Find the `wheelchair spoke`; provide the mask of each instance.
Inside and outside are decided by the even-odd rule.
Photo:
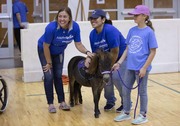
[[[0,91],[0,95],[1,93],[4,89],[4,87],[2,87]]]
[[[3,101],[2,97],[0,97],[0,100],[3,105],[4,105],[3,102],[4,104],[4,99]]]

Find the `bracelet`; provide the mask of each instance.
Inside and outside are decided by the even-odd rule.
[[[91,51],[87,51],[85,52],[86,56],[88,52],[89,52]]]
[[[52,63],[46,63],[51,66],[52,66]]]

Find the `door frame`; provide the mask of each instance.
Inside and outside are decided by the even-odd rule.
[[[8,42],[8,46],[3,48],[0,47],[0,58],[9,58],[14,57],[14,47],[13,32],[13,27],[12,12],[12,0],[6,0],[7,9],[7,13],[0,13],[0,22],[5,21],[7,21],[7,32]]]
[[[149,7],[151,11],[151,15],[150,17],[152,20],[154,16],[173,16],[173,18],[177,18],[180,17],[180,8],[177,7],[180,5],[180,1],[178,0],[173,0],[173,8],[157,8],[157,9],[153,7],[153,2],[155,1],[149,0],[143,0],[142,3],[143,4]],[[120,20],[124,20],[126,16],[127,17],[131,17],[128,14],[128,12],[132,11],[135,8],[125,9],[124,6],[124,0],[118,0],[118,4],[117,2],[118,8],[118,19]]]
[[[150,0],[148,5],[146,4],[150,9],[151,11],[151,18],[154,18],[156,16],[172,16],[173,18],[177,18],[178,16],[178,5],[177,7],[178,3],[179,0],[173,0],[173,7],[171,8],[154,8],[153,4],[154,6],[154,1]]]

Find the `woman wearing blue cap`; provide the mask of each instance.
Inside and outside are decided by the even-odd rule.
[[[124,51],[126,46],[125,41],[125,39],[119,30],[113,26],[111,20],[109,20],[106,18],[106,14],[103,10],[99,9],[97,9],[93,11],[91,16],[89,18],[91,24],[94,29],[91,32],[89,37],[90,41],[91,48],[93,53],[95,53],[97,49],[102,49],[105,51],[109,51],[113,55],[113,59],[112,63],[114,63],[120,58]],[[111,110],[115,105],[116,97],[115,99],[114,92],[114,85],[112,84],[114,83],[117,88],[119,92],[121,97],[122,97],[121,89],[122,89],[121,83],[119,80],[117,72],[113,72],[113,79],[105,86],[104,90],[105,94],[104,95],[107,100],[106,104],[104,108],[105,111]],[[124,71],[126,67],[126,65],[125,61],[122,65],[120,72],[124,75]],[[88,67],[90,62],[91,62],[91,58],[87,57],[85,64],[86,67]],[[123,106],[121,105],[117,110],[119,113],[123,108]],[[121,98],[121,103],[122,103],[122,99]],[[113,83],[110,82],[112,82],[113,80]]]
[[[140,113],[132,122],[132,124],[139,124],[146,123],[148,120],[146,115],[147,113],[147,105],[148,101],[147,90],[147,82],[149,73],[151,69],[152,68],[151,63],[156,53],[156,48],[158,48],[157,41],[153,30],[154,30],[152,26],[152,22],[149,20],[150,12],[147,6],[143,5],[139,5],[135,7],[135,9],[128,15],[134,15],[134,20],[136,24],[137,22],[137,26],[133,27],[130,29],[128,34],[126,40],[127,47],[122,56],[116,64],[114,64],[113,68],[116,69],[120,67],[121,67],[121,63],[127,58],[127,69],[125,73],[125,77],[124,81],[125,83],[127,87],[123,87],[123,111],[121,114],[114,118],[115,121],[122,121],[131,119],[130,112],[131,102],[131,90],[127,88],[128,87],[132,87],[135,81],[139,84],[138,91],[140,98]]]

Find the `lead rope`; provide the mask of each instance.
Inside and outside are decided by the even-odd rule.
[[[136,103],[134,111],[134,120],[136,116],[136,110],[138,105],[139,97],[139,88],[140,90],[139,86],[142,80],[142,78],[140,78],[139,77],[137,86],[133,87],[132,88],[127,86],[122,79],[121,75],[120,74],[119,70],[117,70],[118,72],[118,76],[119,74],[120,79],[122,82],[122,83],[127,89],[132,90],[137,88],[138,86],[138,92],[137,96]],[[139,71],[136,71],[137,76],[139,73]]]
[[[139,97],[139,93],[140,87],[138,85],[138,91],[137,96],[136,103],[134,111],[134,120],[136,116],[136,110],[138,105]],[[140,81],[138,83],[140,84],[142,80],[142,78],[138,80]]]

